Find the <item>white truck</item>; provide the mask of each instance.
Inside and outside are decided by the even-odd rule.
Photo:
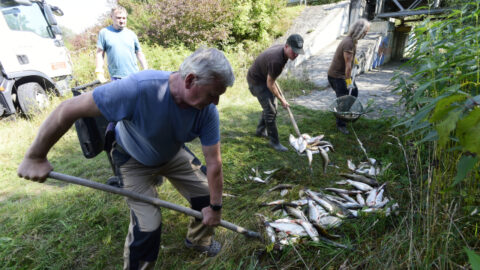
[[[62,16],[63,12],[57,7],[51,6],[44,0],[0,0],[0,33],[1,37],[0,46],[0,118],[20,112],[27,116],[34,114],[49,104],[49,95],[63,95],[68,92],[72,71],[71,59],[62,39],[62,34],[54,15]]]

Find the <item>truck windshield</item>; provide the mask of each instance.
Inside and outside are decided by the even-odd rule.
[[[0,4],[1,11],[9,28],[16,31],[27,31],[32,32],[42,37],[47,38],[51,37],[48,30],[48,24],[38,4],[35,3],[30,6],[19,5],[13,6],[7,6],[3,4]]]

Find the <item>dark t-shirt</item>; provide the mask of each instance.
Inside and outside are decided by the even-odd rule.
[[[348,52],[352,53],[353,59],[352,57],[352,62],[355,56],[356,47],[354,44],[353,40],[350,36],[346,36],[341,42],[337,48],[335,53],[331,64],[328,71],[328,76],[341,79],[345,79],[345,63],[344,52]]]
[[[285,65],[288,60],[287,56],[283,52],[284,45],[274,45],[263,52],[257,57],[253,64],[248,71],[247,80],[250,85],[259,85],[266,84],[268,74],[275,80],[281,73]]]

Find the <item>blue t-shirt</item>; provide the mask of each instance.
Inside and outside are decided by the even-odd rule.
[[[170,91],[168,80],[171,72],[148,70],[133,74],[121,80],[114,81],[96,88],[93,92],[93,97],[96,104],[105,118],[112,122],[118,122],[116,126],[116,140],[131,156],[141,163],[147,166],[154,166],[162,164],[170,160],[180,149],[184,143],[199,137],[202,145],[207,146],[213,145],[219,142],[220,138],[218,110],[213,103],[200,110],[192,107],[181,108],[175,103]]]
[[[141,50],[138,39],[135,33],[126,27],[122,30],[117,30],[111,25],[99,31],[97,43],[97,48],[101,49],[106,52],[108,61],[108,69],[111,77],[115,77],[122,78],[139,71],[137,63],[136,52]]]

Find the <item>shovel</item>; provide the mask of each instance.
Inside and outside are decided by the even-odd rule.
[[[300,132],[296,122],[292,113],[289,106],[288,108],[287,106],[287,110],[291,121],[296,133],[297,133],[298,137],[300,137],[302,136]],[[281,89],[277,82],[275,80],[275,83],[279,92],[280,95],[284,98],[285,98]]]
[[[140,201],[159,207],[167,208],[176,211],[180,212],[185,214],[199,219],[203,219],[202,213],[198,211],[182,206],[178,205],[152,197],[142,195],[142,194],[103,184],[85,179],[73,176],[67,175],[51,171],[47,177],[54,179],[66,182],[84,186],[112,193],[121,195],[132,199]],[[225,228],[252,238],[262,239],[260,233],[248,230],[244,228],[223,220],[221,220],[219,225]]]

